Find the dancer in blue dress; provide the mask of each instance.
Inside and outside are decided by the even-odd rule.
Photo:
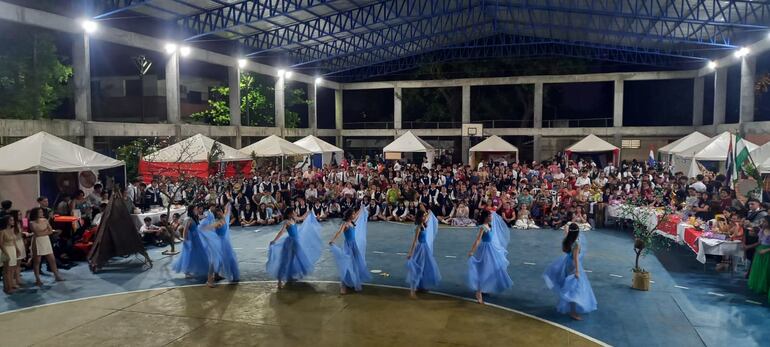
[[[500,215],[485,210],[480,213],[479,221],[481,225],[478,235],[468,255],[468,280],[470,288],[476,292],[475,296],[478,303],[483,304],[483,293],[498,293],[504,291],[512,286],[512,281],[507,272],[508,262],[507,257],[507,247],[510,235],[506,224]]]
[[[299,228],[296,222],[296,212],[291,208],[287,208],[284,214],[286,219],[283,227],[270,243],[266,268],[269,275],[277,279],[278,283],[278,289],[282,289],[286,282],[302,279],[314,271],[314,266],[320,256],[322,248],[322,241],[320,237],[321,226],[317,220],[315,214],[311,212]],[[280,239],[284,233],[288,233],[286,238]]]
[[[425,213],[423,210],[418,210],[415,220],[417,225],[413,242],[408,253],[406,266],[408,271],[406,281],[410,287],[410,297],[417,299],[416,290],[422,290],[432,289],[439,285],[441,277],[437,264],[433,255],[433,242],[437,233],[438,221],[432,212]]]
[[[204,246],[207,263],[207,286],[213,288],[218,274],[224,273],[224,257],[222,243],[221,239],[215,230],[223,225],[224,219],[216,219],[216,213],[212,212],[206,214],[198,227],[200,238]]]
[[[557,306],[557,311],[564,314],[569,314],[574,320],[582,320],[581,314],[588,313],[597,310],[597,302],[590,283],[584,270],[582,264],[584,253],[584,242],[580,233],[580,228],[576,223],[570,223],[568,232],[562,243],[562,251],[566,253],[548,267],[543,275],[547,287],[555,292],[560,297]]]
[[[340,294],[347,294],[347,288],[352,288],[356,291],[362,291],[362,283],[371,279],[365,260],[367,228],[368,212],[367,208],[363,207],[358,210],[357,215],[353,208],[346,211],[343,218],[343,223],[340,228],[335,234],[329,243],[331,250],[336,262],[341,282],[340,287]],[[344,239],[343,248],[340,248],[334,244],[335,240],[344,232]]]
[[[215,230],[220,240],[222,249],[223,261],[222,273],[220,273],[221,277],[217,279],[225,278],[232,282],[236,282],[239,281],[240,274],[238,264],[237,257],[230,241],[229,230],[232,207],[231,209],[231,204],[228,200],[225,204],[225,208],[224,212],[220,207],[215,208],[214,213],[218,225]]]
[[[191,278],[197,276],[204,276],[208,274],[208,263],[206,249],[204,244],[201,238],[199,228],[201,207],[192,205],[187,207],[187,217],[183,232],[184,241],[180,258],[176,262],[173,266],[173,270],[178,273],[184,273],[186,277]]]

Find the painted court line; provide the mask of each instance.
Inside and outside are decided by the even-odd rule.
[[[591,270],[583,270],[587,273],[593,273],[593,271]]]
[[[716,296],[720,297],[724,297],[726,295],[722,294],[713,292],[708,292],[707,294]]]
[[[618,278],[622,278],[623,276],[615,274],[609,274],[609,276]]]
[[[451,255],[447,255],[444,257],[449,258],[457,258],[457,256]]]
[[[536,265],[536,263],[530,262],[523,262],[524,265]]]
[[[399,252],[395,254],[399,255],[406,255],[406,253],[405,253],[404,253]]]
[[[762,305],[762,303],[760,302],[755,301],[751,300],[747,300],[749,299],[745,300],[748,304],[749,303],[757,305]]]
[[[373,251],[374,254],[386,254],[384,252],[378,251]]]
[[[683,286],[676,285],[673,287],[681,289],[689,290],[691,288]]]

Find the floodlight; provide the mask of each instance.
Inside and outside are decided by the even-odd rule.
[[[321,77],[317,77],[316,79],[315,77],[315,85],[319,85],[322,84],[323,80]]]
[[[94,32],[98,29],[98,24],[95,22],[91,20],[87,19],[83,19],[80,23],[84,31],[89,34]]]
[[[247,64],[247,60],[242,58],[240,59],[238,59],[237,62],[239,68],[244,68]]]
[[[717,68],[718,65],[717,64],[715,61],[709,61],[707,65],[708,68],[713,70]]]
[[[750,53],[750,49],[746,47],[741,47],[741,48],[737,50],[734,54],[736,58],[742,58],[746,56]]]
[[[284,75],[286,77],[284,78],[290,79],[293,74],[293,72],[289,70],[290,71],[286,71]]]
[[[190,54],[191,50],[192,49],[188,46],[182,46],[180,49],[181,56],[184,57],[188,56]]]
[[[283,78],[286,72],[286,71],[282,69],[278,69],[280,70],[277,70],[277,74],[279,78]]]
[[[167,54],[173,54],[177,49],[177,45],[173,43],[166,43],[164,47],[165,50]]]

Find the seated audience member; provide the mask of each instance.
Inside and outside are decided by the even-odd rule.
[[[469,217],[470,211],[465,201],[461,200],[450,213],[449,217],[439,220],[445,224],[449,224],[453,226],[472,227],[476,225],[475,221]]]
[[[139,232],[143,239],[145,243],[154,245],[157,247],[165,247],[167,242],[173,248],[173,241],[169,233],[165,229],[158,226],[152,224],[152,219],[148,217],[143,218],[144,224],[140,227]]]
[[[327,207],[327,211],[329,219],[330,218],[341,218],[343,212],[342,208],[340,204],[337,200],[332,200],[328,203]]]
[[[393,221],[402,222],[407,222],[408,220],[409,212],[404,201],[399,201],[395,207],[391,210],[391,216],[389,220]]]
[[[313,206],[312,204],[311,209],[316,216],[316,217],[319,222],[328,220],[328,214],[327,216],[326,208],[320,199],[314,199]]]
[[[515,222],[514,228],[519,229],[539,229],[539,228],[531,217],[527,208],[527,205],[521,205],[519,210],[518,217]]]
[[[274,217],[274,209],[268,208],[266,204],[261,203],[257,209],[254,214],[254,218],[255,224],[264,225],[270,225],[275,224],[279,221],[275,215]]]
[[[380,212],[381,210],[380,206],[377,204],[375,200],[369,200],[369,202],[366,207],[367,208],[368,208],[369,215],[368,220],[371,221],[377,221],[384,220]]]
[[[241,210],[239,215],[240,225],[244,227],[252,226],[258,224],[256,217],[256,211],[249,207],[250,208],[245,208]],[[264,204],[259,204],[262,205]]]

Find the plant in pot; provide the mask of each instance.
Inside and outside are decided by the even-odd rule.
[[[663,237],[656,236],[655,231],[661,223],[665,222],[671,214],[671,209],[667,207],[661,208],[656,208],[651,206],[641,199],[630,200],[621,206],[621,215],[630,221],[633,229],[634,237],[634,242],[635,262],[632,270],[633,274],[631,287],[638,290],[649,291],[651,276],[647,270],[640,266],[640,261],[643,256],[649,254],[650,252],[666,248],[670,245],[669,240]]]

